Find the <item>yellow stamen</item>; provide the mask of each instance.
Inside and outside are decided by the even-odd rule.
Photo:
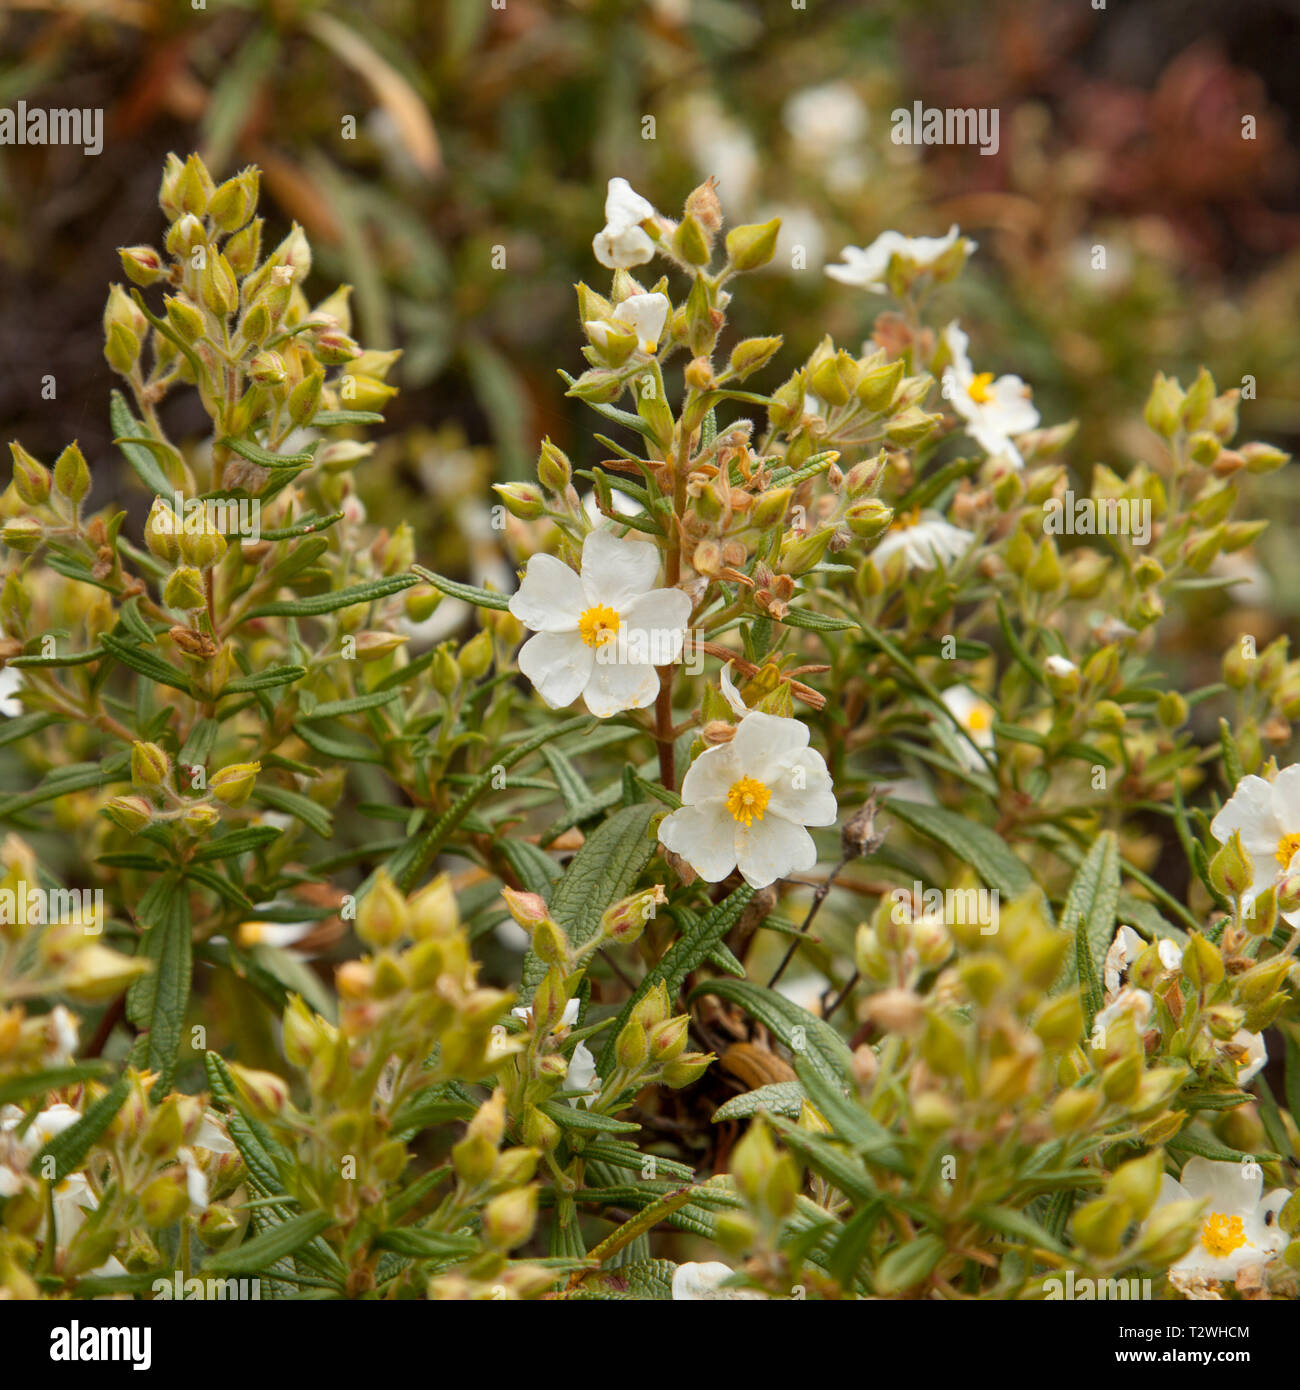
[[[615,638],[619,630],[621,620],[618,613],[607,605],[595,605],[585,610],[580,617],[578,627],[579,633],[584,643],[590,647],[599,647]]]
[[[1300,833],[1290,833],[1278,841],[1276,852],[1276,858],[1280,865],[1285,869],[1289,867],[1291,860],[1300,848]]]
[[[750,826],[755,819],[762,820],[766,808],[770,799],[770,789],[763,783],[754,778],[742,777],[731,786],[726,799],[727,808],[738,823]]]
[[[1242,1217],[1235,1215],[1230,1217],[1223,1213],[1211,1212],[1202,1225],[1201,1242],[1206,1251],[1215,1258],[1225,1258],[1247,1243]]]
[[[901,531],[917,526],[921,519],[921,508],[919,505],[899,514],[889,529],[893,531]]]
[[[967,719],[967,726],[970,732],[984,732],[991,727],[993,712],[989,705],[981,703],[972,708]]]
[[[989,388],[993,380],[993,373],[986,372],[975,375],[968,387],[968,393],[971,399],[978,404],[983,404],[988,402],[990,398]]]

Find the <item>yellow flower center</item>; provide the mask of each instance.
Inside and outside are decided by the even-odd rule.
[[[581,614],[578,626],[579,634],[586,645],[590,647],[599,647],[616,637],[620,627],[620,618],[618,612],[606,605],[596,605],[587,609]]]
[[[1226,1258],[1247,1243],[1242,1217],[1235,1215],[1230,1217],[1223,1213],[1211,1212],[1204,1221],[1201,1234],[1201,1242],[1207,1253],[1216,1258]]]
[[[993,712],[989,705],[981,703],[972,708],[967,719],[967,729],[972,732],[984,732],[992,726]]]
[[[968,393],[971,399],[978,404],[986,404],[990,398],[990,386],[993,380],[993,372],[986,372],[975,375],[968,387]]]
[[[750,826],[754,819],[761,820],[770,799],[770,789],[763,783],[751,777],[742,777],[731,786],[726,799],[726,805],[736,822]]]
[[[921,519],[921,507],[918,505],[909,510],[898,514],[890,529],[894,531],[901,531],[917,526]]]
[[[1288,868],[1293,857],[1300,848],[1300,833],[1291,833],[1279,840],[1276,849],[1276,858],[1284,870]]]

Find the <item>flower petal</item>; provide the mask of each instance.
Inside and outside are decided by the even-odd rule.
[[[623,711],[644,708],[654,703],[660,689],[660,679],[655,666],[637,661],[602,658],[611,648],[617,658],[619,643],[597,651],[583,694],[586,705],[593,715],[604,718]]]
[[[538,632],[523,645],[518,654],[517,661],[519,669],[534,685],[545,703],[552,708],[562,708],[572,704],[588,685],[594,665],[594,653],[575,632]]]
[[[654,588],[659,572],[659,554],[656,547],[644,542],[620,539],[605,529],[597,529],[588,534],[583,546],[581,582],[587,605],[605,604],[621,612],[636,598],[645,595]]]
[[[826,826],[834,824],[838,816],[838,806],[834,793],[832,780],[821,753],[809,748],[795,753],[780,774],[768,782],[771,794],[767,811],[801,825]]]
[[[745,880],[752,888],[761,889],[794,872],[805,872],[815,867],[817,860],[817,850],[811,836],[804,827],[770,812],[748,826],[737,823],[734,837],[738,867]]]
[[[770,772],[779,771],[788,759],[809,745],[809,728],[799,720],[751,710],[740,722],[731,744],[738,767],[742,773],[766,782]]]
[[[737,865],[735,823],[723,804],[713,802],[705,806],[685,806],[671,813],[661,822],[658,834],[660,842],[669,850],[683,858],[700,877],[709,882],[717,882],[727,877]]]
[[[679,662],[692,606],[689,596],[679,588],[652,590],[632,600],[622,611],[624,627],[619,639],[625,642],[634,659],[655,666],[669,665]]]
[[[695,805],[712,800],[724,800],[733,784],[741,775],[730,743],[707,748],[696,757],[686,772],[681,791],[683,804]]]
[[[1285,832],[1275,813],[1272,785],[1262,778],[1252,774],[1245,777],[1238,783],[1232,796],[1211,822],[1211,832],[1220,843],[1225,843],[1235,831],[1240,831],[1246,848],[1254,857],[1260,853],[1274,854],[1277,842]]]
[[[571,632],[576,630],[579,617],[587,605],[581,579],[570,567],[552,555],[538,552],[529,559],[520,588],[510,599],[509,611],[528,628],[544,632]]]

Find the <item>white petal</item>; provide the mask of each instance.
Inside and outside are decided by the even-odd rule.
[[[614,318],[625,323],[632,328],[643,351],[653,352],[663,331],[671,305],[666,296],[661,293],[651,293],[631,296],[620,303],[614,312]]]
[[[1272,800],[1277,821],[1288,831],[1300,830],[1300,764],[1292,764],[1278,773],[1272,785],[1273,789]]]
[[[655,666],[636,662],[604,659],[618,644],[611,643],[598,651],[582,694],[590,713],[602,719],[624,711],[644,708],[654,703],[660,689],[660,679]]]
[[[656,547],[645,542],[619,539],[608,530],[598,528],[587,535],[583,548],[581,582],[587,605],[607,604],[621,613],[633,599],[644,595],[654,588],[659,572],[659,554]]]
[[[832,778],[820,753],[810,748],[800,750],[790,760],[788,767],[768,783],[771,793],[767,811],[801,825],[826,826],[834,824],[838,815],[838,806],[834,795]]]
[[[750,711],[741,721],[731,744],[738,767],[742,773],[766,782],[771,771],[780,769],[791,758],[809,744],[809,731],[806,725],[796,719]]]
[[[1257,1208],[1262,1190],[1263,1174],[1258,1164],[1242,1164],[1210,1160],[1197,1156],[1187,1160],[1180,1177],[1182,1186],[1192,1198],[1208,1198],[1210,1210],[1232,1215],[1245,1215]]]
[[[737,822],[735,836],[738,867],[746,882],[755,889],[760,889],[795,872],[806,872],[815,867],[817,860],[816,848],[811,836],[805,828],[770,812],[748,826]]]
[[[517,663],[521,672],[530,679],[546,704],[553,708],[567,707],[585,690],[594,668],[594,650],[586,645],[575,632],[558,633],[538,632],[523,645],[518,654]]]
[[[1239,1064],[1236,1078],[1238,1086],[1243,1088],[1248,1085],[1267,1063],[1268,1055],[1265,1040],[1261,1034],[1241,1029],[1233,1035],[1231,1042],[1245,1050],[1247,1057]]]
[[[607,194],[604,211],[607,224],[618,227],[639,223],[656,215],[656,210],[650,202],[634,190],[626,180],[620,177],[610,178],[607,184]]]
[[[575,632],[581,612],[588,606],[581,580],[575,572],[556,557],[539,552],[529,559],[522,584],[509,601],[509,611],[528,628],[544,632]]]
[[[1270,783],[1253,774],[1245,777],[1238,783],[1232,796],[1211,822],[1211,832],[1220,843],[1225,843],[1235,831],[1240,831],[1246,847],[1255,857],[1262,849],[1274,854],[1277,842],[1286,832],[1279,823],[1274,810],[1273,791]]]
[[[689,596],[679,589],[655,589],[632,600],[621,612],[624,624],[620,637],[636,659],[655,666],[669,665],[679,662],[692,606]]]
[[[742,774],[737,764],[731,743],[707,748],[695,758],[686,772],[681,791],[682,802],[687,806],[725,798],[733,784]]]
[[[592,250],[598,262],[609,269],[630,268],[649,262],[654,256],[654,241],[638,226],[608,226],[593,237]]]
[[[669,850],[683,858],[700,877],[709,882],[722,881],[736,866],[736,823],[721,802],[713,802],[706,806],[686,806],[671,813],[661,822],[658,833],[660,842]]]

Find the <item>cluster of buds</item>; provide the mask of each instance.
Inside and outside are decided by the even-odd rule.
[[[1285,744],[1290,738],[1292,722],[1300,715],[1300,661],[1289,661],[1289,638],[1283,633],[1257,653],[1252,637],[1237,638],[1226,651],[1222,660],[1223,681],[1237,693],[1240,713],[1235,729],[1235,740],[1243,771],[1257,773],[1265,759],[1264,741]]]
[[[243,1224],[232,1209],[218,1200],[234,1193],[243,1179],[242,1163],[232,1142],[199,1097],[175,1093],[155,1099],[155,1074],[128,1067],[120,1083],[126,1094],[102,1133],[73,1169],[63,1170],[45,1146],[108,1094],[105,1085],[93,1082],[64,1089],[28,1121],[19,1115],[0,1124],[0,1167],[5,1193],[0,1240],[0,1288],[17,1297],[32,1297],[29,1272],[36,1264],[68,1281],[104,1272],[137,1274],[160,1270],[171,1262],[156,1245],[154,1234],[183,1220],[209,1245],[228,1240]]]
[[[32,552],[45,543],[80,535],[83,504],[91,488],[91,474],[84,455],[75,441],[65,447],[51,468],[41,463],[15,440],[10,445],[13,467],[12,490],[18,505],[6,509],[0,532],[0,539],[9,549],[20,552]],[[107,562],[96,546],[95,562],[102,567],[96,578],[107,578],[112,569],[111,558]],[[111,550],[103,553],[111,557]]]

